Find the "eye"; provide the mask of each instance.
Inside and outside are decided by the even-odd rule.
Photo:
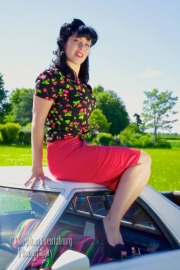
[[[86,45],[85,43],[86,47],[90,48],[90,44],[86,43]]]
[[[74,40],[74,42],[78,42],[79,41],[76,37]]]

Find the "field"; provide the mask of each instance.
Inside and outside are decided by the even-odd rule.
[[[155,189],[163,191],[170,190],[180,190],[180,149],[146,149],[145,151],[151,156],[152,160],[152,171],[151,176],[149,182],[149,184],[155,188]]]
[[[168,140],[168,143],[169,141],[173,149],[174,148],[180,148],[180,140]]]
[[[152,160],[152,171],[150,179],[149,184],[159,191],[176,190],[180,190],[180,148],[175,148],[171,149],[144,149],[151,156]],[[31,165],[31,148],[28,146],[0,146],[0,166],[24,166]],[[44,154],[43,165],[45,166],[47,165],[46,160],[46,151],[44,147]]]

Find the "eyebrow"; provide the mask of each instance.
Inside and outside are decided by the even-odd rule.
[[[80,38],[82,41],[82,38],[85,38],[87,40],[85,41],[89,43],[89,45],[92,45],[92,40],[91,39],[87,39],[85,36],[81,36],[81,37],[76,36],[76,38]]]

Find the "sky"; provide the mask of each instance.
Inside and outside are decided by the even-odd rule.
[[[94,28],[97,32],[99,37],[98,42],[91,50],[90,55],[90,83],[92,87],[99,85],[103,86],[105,90],[111,90],[115,91],[125,104],[128,113],[132,121],[135,121],[134,113],[142,114],[143,102],[146,98],[144,91],[151,91],[155,88],[162,92],[167,90],[173,92],[172,96],[179,98],[178,102],[174,109],[179,112],[171,118],[179,120],[173,124],[172,132],[176,132],[180,134],[180,16],[180,0],[83,0],[33,0],[29,1],[25,0],[0,0],[0,72],[3,76],[5,84],[5,89],[11,91],[17,88],[34,88],[36,78],[44,69],[48,68],[53,57],[53,51],[56,50],[56,43],[61,25],[66,22],[70,22],[74,18],[81,19],[85,24]]]

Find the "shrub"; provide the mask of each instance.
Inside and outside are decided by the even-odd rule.
[[[4,143],[3,142],[3,138],[1,132],[0,133],[0,144]]]
[[[106,133],[99,133],[93,141],[94,142],[98,143],[100,145],[110,145],[111,142],[112,144],[113,138],[112,134]]]
[[[171,149],[172,148],[171,144],[164,139],[158,139],[154,146],[154,148],[162,148]]]
[[[31,131],[25,130],[20,130],[19,133],[19,137],[18,142],[19,144],[30,145],[31,143]]]
[[[139,133],[135,124],[130,124],[126,129],[122,131],[118,137],[122,146],[131,147],[145,148],[152,147],[153,145],[153,136],[150,134]]]
[[[20,127],[20,125],[16,123],[7,123],[3,125],[0,125],[0,131],[2,135],[3,139],[3,143],[6,144],[12,144],[16,142],[18,138],[18,134]]]
[[[6,143],[6,139],[8,138],[8,133],[7,129],[6,124],[0,124],[0,132],[2,137],[3,143]]]
[[[146,148],[152,147],[153,145],[153,136],[150,134],[142,134],[140,138],[139,139],[139,147]]]
[[[18,143],[21,144],[26,145],[30,145],[31,143],[31,122],[29,123],[27,123],[26,126],[21,127],[20,131],[19,129],[19,134]]]
[[[128,147],[134,145],[132,144],[136,144],[136,139],[137,141],[136,137],[138,136],[137,130],[137,126],[134,124],[129,124],[127,128],[120,132],[120,135],[116,136],[120,139],[121,145],[126,146]]]
[[[172,148],[180,148],[180,139],[179,141],[175,140],[171,141],[173,140],[169,141],[168,141],[171,145]]]
[[[19,136],[18,143],[20,144],[27,145],[31,145],[31,127],[32,123],[30,122],[31,123],[27,123],[26,126],[21,127],[20,131],[19,132]],[[44,129],[44,146],[46,143],[46,129]]]
[[[121,144],[120,138],[118,136],[114,136],[113,139],[113,143],[110,145],[113,145],[120,146]]]
[[[28,123],[24,126],[21,128],[21,130],[26,131],[31,131],[31,127],[32,123],[30,122]]]

